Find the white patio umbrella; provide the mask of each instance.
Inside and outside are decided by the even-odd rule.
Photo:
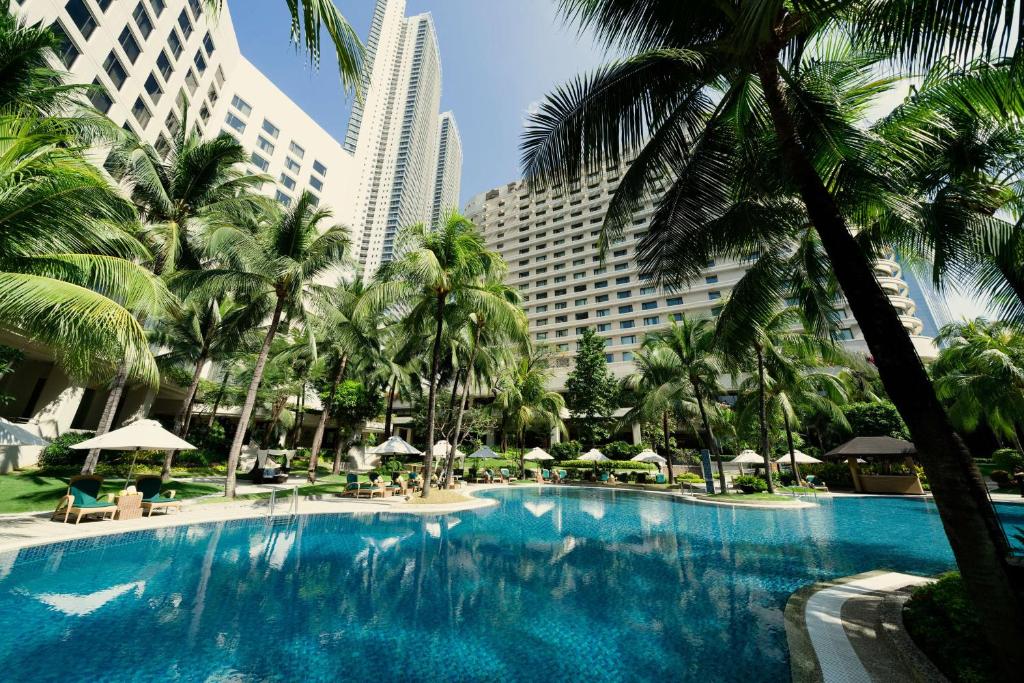
[[[523,457],[524,460],[537,461],[553,460],[555,458],[539,447],[535,447],[530,451],[526,453]]]
[[[467,457],[471,459],[501,459],[500,455],[493,451],[489,446],[485,445]]]
[[[795,459],[798,464],[817,464],[823,462],[821,460],[795,449],[794,452]],[[791,462],[790,454],[787,453],[775,460],[775,464],[790,464]]]
[[[746,464],[764,466],[764,458],[759,454],[749,449],[744,449],[741,453],[730,461],[731,463],[738,464],[741,474],[743,471],[743,465]]]
[[[39,446],[44,447],[49,445],[48,441],[19,425],[0,418],[0,446]]]
[[[660,465],[661,464],[667,464],[667,459],[653,451],[649,449],[645,449],[640,453],[630,459],[631,461],[655,463]]]
[[[432,450],[432,455],[436,457],[446,457],[451,449],[451,444],[446,440],[442,440],[437,442],[436,442]],[[456,449],[455,455],[457,459],[465,458],[465,454],[460,450]]]
[[[610,461],[610,459],[597,449],[593,448],[581,456],[580,456],[579,460],[594,462],[599,462]]]
[[[130,482],[138,451],[143,450],[193,450],[197,448],[164,428],[157,420],[143,419],[71,446],[72,449],[85,450],[95,449],[123,451],[134,451],[127,480]]]
[[[371,454],[384,456],[389,455],[422,455],[422,451],[420,451],[398,436],[394,435],[389,438],[384,442],[368,450]]]

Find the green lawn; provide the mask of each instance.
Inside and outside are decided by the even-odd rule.
[[[760,493],[745,494],[727,493],[705,494],[696,496],[696,498],[714,501],[738,503],[736,504],[753,503],[762,504],[762,503],[782,505],[790,505],[794,502],[792,497],[791,497],[764,492]]]
[[[55,508],[59,499],[67,490],[67,478],[39,474],[35,471],[27,470],[0,476],[0,513],[11,513],[48,511]],[[220,487],[211,484],[176,481],[172,480],[165,488],[175,489],[177,498],[190,498],[220,491]],[[101,493],[115,493],[124,486],[124,479],[106,479]]]

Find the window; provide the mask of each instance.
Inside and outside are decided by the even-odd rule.
[[[656,293],[656,288],[651,286],[645,286],[640,289],[640,295],[642,296],[654,294]]]
[[[593,287],[596,289],[602,288],[606,288],[608,285],[608,281],[606,280],[601,280],[603,281],[598,281],[593,283]]]
[[[297,173],[299,172],[301,168],[300,164],[290,157],[286,157],[285,165],[288,170]]]
[[[127,74],[119,59],[114,52],[108,54],[103,64],[104,69],[117,89],[121,88],[127,78]]]
[[[193,31],[193,26],[187,12],[183,9],[179,15],[178,20],[178,24],[185,39],[188,39]]]
[[[586,273],[584,272],[577,272],[573,274],[573,279],[576,280],[582,279],[586,277]]]
[[[589,328],[583,327],[577,327],[575,330],[575,334],[578,336],[582,336],[586,331]]]
[[[280,174],[280,181],[284,186],[290,190],[294,190],[296,185],[295,180],[289,176],[284,173]]]
[[[608,353],[609,354],[605,354],[605,359],[606,363],[610,363],[614,362],[614,354]]]
[[[207,33],[203,40],[204,49],[206,50],[207,56],[212,56],[215,51],[215,45],[209,33]]]
[[[577,293],[586,291],[586,285],[578,285],[573,288],[574,293]]]
[[[166,156],[170,149],[170,143],[166,136],[162,133],[160,133],[154,146],[156,150],[161,157],[166,157]]]
[[[57,38],[59,43],[54,52],[64,66],[70,70],[81,53],[77,47],[68,35],[63,26],[58,23],[53,23],[50,28]]]
[[[671,320],[678,322],[683,320],[684,316],[682,313],[673,313],[670,317]]]
[[[300,146],[293,141],[289,145],[289,151],[300,159],[304,158],[305,149]]]
[[[617,258],[626,256],[627,252],[627,250],[623,249],[621,250],[617,250],[613,252],[613,258]]]
[[[716,275],[710,275],[705,277],[706,284],[713,284],[718,282],[718,276]]]
[[[152,114],[140,96],[135,102],[132,108],[132,114],[144,129],[152,117]]]
[[[556,345],[556,350],[560,352],[564,352],[568,351],[569,347],[568,343],[560,343]]]
[[[199,114],[200,118],[204,124],[207,122],[210,117],[210,109],[208,104],[206,102],[201,106]]]
[[[257,145],[260,149],[268,154],[272,155],[275,150],[275,146],[267,140],[260,134],[257,139]]]
[[[628,284],[630,280],[629,276],[625,276],[621,277],[617,277],[615,280],[615,284],[617,285]]]
[[[321,191],[323,187],[322,181],[314,176],[310,176],[309,183],[312,187],[318,191]]]
[[[666,300],[666,305],[671,306],[678,306],[683,304],[683,299],[680,297],[671,297]]]
[[[205,59],[201,53],[197,51],[194,58],[194,62],[199,73],[202,74],[205,72],[207,65]]]
[[[610,314],[610,310],[608,309],[600,309],[596,311],[596,317],[600,318],[602,317],[606,317]]]
[[[136,23],[144,39],[148,38],[153,29],[152,21],[142,2],[140,1],[133,11],[132,16]]]
[[[609,295],[607,294],[602,294],[595,297],[595,301],[599,303],[608,301],[609,299]]]
[[[547,332],[537,332],[535,336],[537,340],[543,340],[547,339]]]
[[[154,74],[150,74],[145,83],[145,90],[149,95],[154,104],[158,103],[163,93],[162,87]]]
[[[158,70],[166,82],[169,79],[173,71],[170,59],[164,51],[161,51],[156,63]]]
[[[617,299],[625,299],[631,297],[631,290],[623,290],[616,293]]]
[[[574,302],[574,306],[585,306],[587,303],[587,298],[579,298],[581,299],[576,299]]]
[[[628,362],[633,361],[634,355],[632,352],[627,351],[622,353],[622,358],[623,362]]]
[[[245,101],[236,95],[232,97],[231,102],[232,106],[245,116],[249,116],[251,114],[252,110],[251,106]]]
[[[565,315],[557,315],[559,316],[555,316],[554,320],[556,324],[559,323],[563,323],[567,322],[569,316]]]
[[[240,133],[244,133],[246,126],[245,122],[243,121],[232,112],[228,112],[225,119],[226,123]]]
[[[283,192],[278,189],[275,194],[275,199],[279,202],[286,206],[290,206],[291,202],[291,198]]]
[[[627,314],[633,312],[633,305],[624,305],[618,307],[618,314]]]
[[[641,306],[643,310],[652,310],[658,307],[657,301],[649,301],[647,302],[643,302]]]
[[[716,300],[721,298],[721,293],[718,291],[710,291],[708,294],[708,299],[711,300]]]
[[[319,161],[315,160],[313,164],[313,170],[321,176],[325,176],[327,170],[325,166]]]
[[[189,5],[191,8],[194,16],[198,18],[202,13],[202,0],[189,0]]]
[[[170,110],[165,122],[168,129],[172,136],[176,135],[180,129],[180,122],[173,110]]]
[[[636,343],[636,335],[625,335],[620,338],[620,343],[623,345],[630,345]]]
[[[113,0],[97,0],[97,4],[101,11],[105,12],[109,7]],[[22,0],[19,0],[20,5]]]
[[[185,82],[188,87],[190,92],[194,94],[198,86],[198,80],[196,75],[193,69],[189,68],[188,72],[186,73]]]
[[[167,45],[170,47],[172,55],[176,59],[181,56],[183,49],[181,40],[176,31],[172,27],[167,39]]]
[[[614,265],[614,271],[619,272],[625,270],[629,268],[629,263],[619,263]]]
[[[154,14],[158,17],[160,16],[165,8],[165,4],[164,0],[149,0],[149,3],[153,10]]]
[[[269,169],[269,162],[264,158],[255,151],[251,153],[250,162],[265,172]]]
[[[562,275],[558,275],[560,276],[555,276],[554,281],[554,283],[561,283],[566,281],[566,276]]]
[[[635,321],[631,320],[624,321],[620,321],[619,326],[620,329],[631,329],[635,327]]]
[[[84,38],[88,39],[96,29],[97,23],[92,13],[88,8],[84,0],[69,0],[66,5],[65,9]]]
[[[567,308],[567,303],[565,302],[556,302],[554,305],[554,309],[557,310],[563,310]]]
[[[853,331],[849,328],[841,328],[838,332],[837,338],[840,340],[850,340],[854,339]]]
[[[644,317],[643,322],[644,326],[658,325],[660,321],[660,316],[651,316],[649,317]]]
[[[605,332],[610,331],[611,325],[610,323],[599,323],[596,327],[597,332]]]
[[[548,308],[546,304],[544,305],[540,305],[535,308],[535,311],[538,313],[547,312]]]
[[[94,80],[92,85],[95,87],[89,92],[89,99],[95,109],[106,115],[112,107],[112,99],[107,95],[106,90],[98,80]]]
[[[564,329],[560,329],[562,330],[557,330],[555,334],[557,338],[563,338],[568,336],[568,330]]]
[[[269,135],[275,139],[276,139],[281,131],[268,120],[264,119],[262,126],[263,131],[267,132]]]
[[[715,267],[716,263],[715,259],[711,259],[706,262],[706,268],[710,269],[711,268]]]
[[[141,52],[141,48],[132,33],[130,28],[126,26],[122,31],[118,39],[118,41],[130,63],[134,64]]]

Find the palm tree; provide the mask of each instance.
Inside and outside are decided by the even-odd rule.
[[[346,370],[352,361],[374,353],[379,343],[376,337],[376,328],[364,318],[357,318],[355,312],[367,288],[360,276],[347,281],[339,284],[327,293],[316,323],[319,350],[325,353],[330,375],[329,386],[312,442],[308,472],[308,483],[315,483],[319,453],[327,423],[330,418],[339,385],[345,377]]]
[[[943,348],[932,368],[938,395],[946,401],[951,418],[964,431],[973,431],[982,423],[986,424],[999,439],[1011,439],[1018,450],[1024,451],[1021,445],[1021,431],[1024,412],[1024,337],[1019,328],[1005,322],[991,322],[981,318],[972,321],[949,324],[942,329],[936,340]]]
[[[319,65],[321,50],[321,32],[325,30],[334,46],[340,75],[345,91],[353,90],[358,96],[366,87],[365,80],[370,77],[363,74],[364,49],[357,33],[331,0],[284,0],[291,18],[291,41],[304,47],[314,67]],[[207,6],[215,13],[222,11],[225,0],[206,0]]]
[[[437,230],[421,224],[405,228],[399,235],[397,252],[403,255],[397,260],[386,263],[378,272],[376,280],[360,309],[365,316],[390,306],[401,307],[407,329],[420,331],[431,338],[428,386],[427,420],[428,438],[424,458],[424,472],[432,472],[432,451],[435,435],[435,414],[442,341],[446,320],[454,309],[466,310],[471,307],[492,308],[498,304],[498,299],[487,292],[480,280],[487,272],[492,272],[500,261],[500,255],[486,249],[482,238],[471,222],[453,212]],[[422,497],[429,497],[430,480],[428,475],[424,480]]]
[[[695,246],[702,241],[728,251],[729,231],[708,228],[730,203],[732,180],[751,158],[744,153],[744,138],[768,135],[786,180],[794,186],[872,354],[887,391],[911,430],[960,568],[976,606],[988,615],[986,634],[1008,677],[1020,670],[1024,655],[1012,643],[1024,641],[1024,608],[1014,589],[1006,539],[969,451],[953,427],[900,320],[874,276],[870,256],[859,245],[839,196],[854,176],[842,172],[846,161],[859,162],[865,136],[835,113],[830,101],[803,87],[799,77],[804,48],[841,24],[855,39],[902,64],[927,65],[942,51],[961,59],[978,53],[1010,55],[1012,23],[1001,20],[1022,10],[1018,1],[916,3],[912,1],[821,3],[707,3],[682,7],[672,0],[564,0],[565,13],[582,27],[593,29],[608,46],[637,52],[557,91],[535,114],[524,143],[525,174],[535,182],[568,183],[600,164],[619,164],[629,149],[638,154],[620,182],[606,217],[605,230],[612,237],[667,175],[671,180],[639,251],[644,270],[682,281],[700,272],[711,253]]]
[[[456,451],[464,436],[461,431],[464,414],[468,403],[470,390],[477,367],[476,363],[481,349],[500,345],[511,344],[521,349],[527,349],[529,345],[526,319],[519,305],[520,298],[517,291],[502,282],[504,267],[485,274],[479,295],[466,302],[472,307],[466,317],[466,323],[471,339],[469,351],[463,371],[463,391],[458,403],[450,450],[444,469],[447,480],[446,485],[450,487],[453,477],[453,467]],[[494,365],[488,362],[489,369],[494,369]]]
[[[234,497],[237,465],[271,347],[285,316],[292,322],[302,321],[321,277],[328,275],[341,265],[349,243],[348,231],[341,226],[323,227],[331,215],[329,211],[316,208],[315,198],[305,191],[292,208],[258,222],[252,230],[231,225],[219,227],[210,237],[208,250],[217,264],[200,271],[182,272],[177,279],[180,286],[210,293],[235,292],[237,296],[253,302],[264,301],[272,311],[257,358],[229,453],[225,496]]]
[[[714,405],[722,391],[718,381],[724,367],[715,344],[715,329],[710,318],[688,318],[684,316],[667,328],[647,336],[644,344],[649,348],[665,348],[671,353],[679,375],[678,381],[686,386],[697,406],[703,428],[705,445],[716,458],[721,490],[726,491],[724,468],[721,457],[721,451],[713,431],[708,403]]]
[[[540,428],[547,434],[556,429],[563,434],[568,433],[560,414],[565,410],[565,401],[560,393],[546,389],[550,381],[550,373],[548,365],[548,352],[546,347],[532,347],[507,369],[496,385],[495,397],[488,409],[500,416],[503,443],[508,430],[513,434],[519,451],[519,468],[521,476],[525,469],[523,457],[525,450],[525,436],[528,429]]]

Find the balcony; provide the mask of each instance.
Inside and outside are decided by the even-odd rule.
[[[892,277],[878,277],[877,279],[883,290],[890,296],[897,296],[906,297],[910,291],[907,283],[900,279]]]

